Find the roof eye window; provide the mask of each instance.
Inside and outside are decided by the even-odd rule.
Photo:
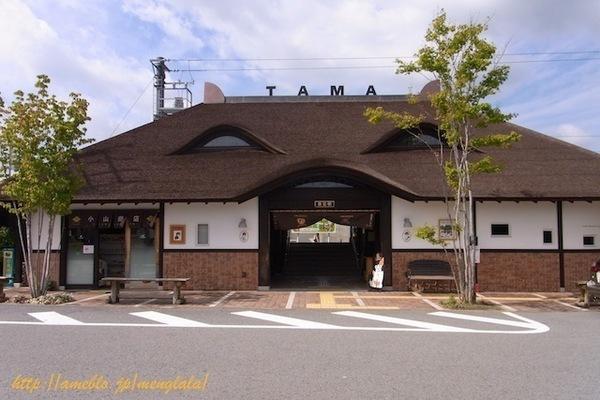
[[[202,133],[190,142],[172,154],[184,154],[210,152],[232,151],[236,150],[243,151],[262,151],[277,154],[285,154],[285,152],[253,134],[242,128],[226,125],[221,125],[209,129]]]
[[[423,123],[414,128],[398,130],[391,132],[370,148],[365,151],[366,153],[389,152],[411,150],[418,150],[432,148],[438,148],[446,145],[444,138],[439,131],[437,126],[427,123]]]
[[[251,147],[255,147],[254,145],[243,139],[239,137],[230,135],[225,135],[221,136],[218,136],[214,138],[203,144],[202,148],[236,148]]]

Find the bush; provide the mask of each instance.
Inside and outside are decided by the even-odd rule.
[[[61,304],[71,302],[75,300],[70,294],[65,292],[58,293],[49,294],[35,298],[30,298],[26,296],[22,295],[18,295],[13,297],[9,300],[11,303],[26,304],[41,304],[46,305]]]
[[[45,304],[43,305],[61,304],[66,303],[74,301],[74,298],[70,294],[65,292],[56,293],[44,295],[36,298],[30,299],[29,303],[34,304]]]
[[[18,296],[11,297],[9,300],[9,302],[13,303],[24,304],[29,302],[29,297],[22,295],[16,295]]]

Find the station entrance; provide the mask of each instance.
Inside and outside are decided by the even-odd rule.
[[[263,288],[311,290],[360,289],[367,288],[369,275],[377,253],[387,258],[384,268],[384,286],[391,286],[391,198],[389,194],[361,180],[359,176],[353,176],[343,171],[336,171],[335,175],[328,172],[307,174],[295,177],[259,196],[259,286]]]
[[[297,210],[299,211],[272,211],[271,216],[272,222],[271,261],[271,287],[285,289],[295,288],[304,289],[364,288],[369,277],[370,268],[373,264],[373,255],[378,249],[378,210],[343,210],[326,212]]]

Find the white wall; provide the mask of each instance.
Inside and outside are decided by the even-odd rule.
[[[33,214],[31,223],[32,227],[32,250],[44,250],[46,242],[48,237],[49,219],[48,214],[42,211],[43,215],[43,224],[41,232],[41,239],[39,249],[37,241],[38,229],[38,225],[40,221],[40,217],[41,213],[37,213]],[[54,223],[52,241],[52,250],[59,250],[61,247],[61,217],[57,216]],[[22,229],[25,229],[24,225]]]
[[[483,249],[558,249],[556,204],[551,202],[500,202],[477,202],[477,232],[479,247]],[[506,237],[491,235],[491,225],[497,223],[508,223],[510,235]],[[543,244],[543,230],[551,230],[553,243],[549,244]]]
[[[480,249],[558,249],[556,204],[551,202],[517,202],[477,202],[477,232]],[[441,248],[415,237],[414,233],[417,228],[427,224],[437,228],[440,219],[448,219],[446,208],[443,202],[416,202],[412,203],[396,197],[392,197],[392,249],[428,249]],[[510,237],[491,237],[491,223],[508,223],[510,228]],[[413,226],[411,241],[403,241],[404,218],[409,218]],[[552,230],[553,244],[543,244],[543,230]],[[599,236],[596,241],[600,242],[600,218],[598,218]],[[578,237],[579,243],[583,240]]]
[[[183,203],[175,203],[171,204],[165,203],[164,244],[164,249],[258,249],[258,197],[240,204],[236,203],[193,203],[189,204]],[[169,225],[186,225],[186,243],[181,245],[170,244]],[[197,224],[209,224],[209,245],[197,245]],[[239,237],[241,229],[237,226],[242,218],[246,218],[248,237],[247,242],[242,242]]]
[[[563,236],[564,240],[563,244],[565,249],[600,249],[600,202],[594,202],[590,203],[584,202],[576,202],[572,203],[563,201]],[[595,235],[595,246],[583,246],[583,235]]]
[[[443,202],[416,202],[412,203],[392,195],[392,210],[391,214],[392,222],[392,249],[430,249],[441,248],[441,246],[435,246],[426,241],[417,238],[414,234],[417,228],[426,225],[438,226],[439,219],[448,219],[446,208]],[[404,222],[404,218],[409,218],[412,224],[413,228],[408,228],[411,232],[411,237],[410,241],[403,240]]]

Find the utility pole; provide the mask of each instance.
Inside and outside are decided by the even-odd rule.
[[[151,60],[154,72],[155,103],[154,120],[156,120],[165,115],[164,109],[165,103],[165,86],[166,72],[171,70],[166,66],[166,61],[163,57],[159,57]]]

